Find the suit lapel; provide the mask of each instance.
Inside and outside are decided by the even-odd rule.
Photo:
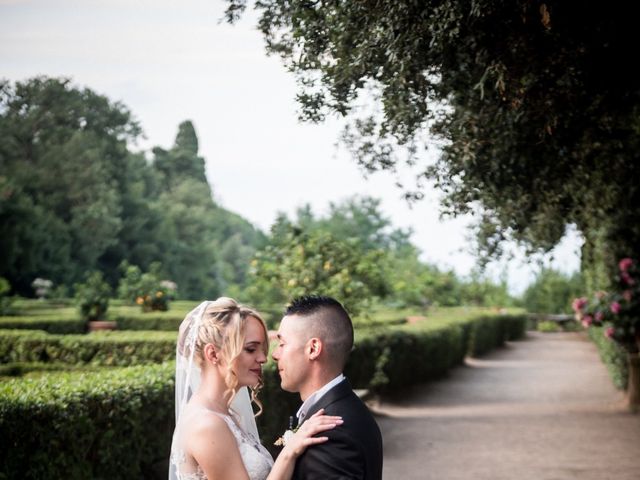
[[[332,388],[319,399],[308,411],[305,417],[305,421],[319,410],[326,407],[335,402],[351,394],[352,390],[349,380],[345,379]]]

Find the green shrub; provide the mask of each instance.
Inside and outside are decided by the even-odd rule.
[[[163,287],[159,287],[157,290],[150,292],[142,297],[138,297],[137,302],[142,308],[143,312],[162,311],[167,311],[169,308],[169,297],[166,291]]]
[[[4,278],[0,276],[0,315],[5,315],[11,312],[11,305],[13,300],[9,295],[11,287],[8,281]]]
[[[37,315],[35,316],[20,316],[0,317],[0,334],[3,329],[15,329],[40,330],[56,334],[82,333],[86,331],[86,322],[78,317],[71,317],[64,315],[59,317],[51,316],[43,316]]]
[[[86,372],[86,367],[81,367],[59,363],[31,362],[15,362],[13,363],[6,363],[0,364],[0,377],[18,377],[28,375],[42,375],[49,372],[77,370],[83,368]]]
[[[129,305],[118,306],[110,309],[109,320],[116,321],[120,330],[160,330],[177,332],[180,324],[187,314],[190,311],[198,305],[198,302],[182,301],[176,301],[171,303],[171,311],[157,311],[145,313],[140,308]]]
[[[500,318],[503,325],[503,331],[505,334],[505,340],[510,341],[519,340],[525,337],[527,328],[527,316],[523,314],[501,314]]]
[[[584,327],[578,322],[574,320],[564,322],[562,326],[563,331],[570,332],[574,332],[583,331]]]
[[[628,363],[627,352],[619,344],[608,338],[604,334],[604,327],[598,327],[592,326],[587,331],[590,338],[595,344],[599,351],[600,357],[607,368],[611,377],[615,387],[622,390],[626,390],[628,379]]]
[[[43,356],[40,351],[35,350],[29,354],[34,358],[29,360],[21,359],[21,353],[24,349],[28,339],[34,341],[39,341],[43,343],[46,336],[46,332],[34,330],[0,330],[0,363],[3,364],[12,362],[33,361],[43,361]]]
[[[20,297],[15,297],[15,308],[22,314],[50,314],[54,311],[57,316],[60,312],[57,310],[62,310],[66,313],[76,313],[75,307],[75,300],[71,298],[33,299],[31,299]]]
[[[150,477],[155,463],[168,458],[173,421],[173,364],[105,370],[91,373],[54,373],[34,379],[19,379],[3,381],[0,385],[0,451],[1,478],[125,479]]]
[[[151,476],[152,465],[168,457],[173,426],[174,404],[174,363],[120,369],[104,369],[89,373],[49,373],[40,377],[9,380],[0,383],[0,459],[6,478],[137,478]],[[417,328],[400,327],[384,330],[357,332],[357,341],[345,373],[355,388],[368,388],[376,392],[386,392],[425,382],[442,375],[450,368],[462,362],[471,345],[472,338],[482,338],[483,346],[499,343],[525,330],[526,316],[502,316],[460,321],[450,320]],[[43,332],[6,331],[0,333],[0,361],[16,356],[30,362],[43,360],[108,365],[121,365],[164,360],[175,356],[175,334],[160,332],[114,332],[85,335],[49,335]],[[284,392],[280,389],[280,378],[275,364],[271,361],[263,368],[264,386],[260,395],[266,412],[257,419],[263,443],[273,450],[272,443],[287,428],[289,416],[294,414],[300,403],[298,395]],[[34,363],[25,369],[36,370]]]
[[[512,340],[517,340],[523,337],[526,333],[527,319],[526,315],[518,315],[498,314],[500,315],[478,317],[468,321],[470,325],[470,337],[468,354],[472,356],[479,356],[499,347],[503,346],[505,341]]]
[[[561,332],[563,330],[561,326],[557,322],[546,320],[548,321],[543,321],[539,322],[537,326],[537,330],[540,332],[549,333]]]
[[[572,300],[580,295],[584,290],[584,283],[580,272],[576,272],[570,275],[565,274],[559,271],[547,268],[542,268],[537,274],[535,279],[527,288],[522,296],[522,304],[527,311],[539,314],[550,314],[571,313],[571,304]]]
[[[161,280],[161,264],[158,262],[153,262],[150,266],[149,272],[142,273],[141,269],[137,266],[124,261],[120,266],[123,276],[118,287],[118,297],[130,303],[135,303],[141,306],[144,312],[157,311],[167,311],[169,307],[169,301],[174,298],[177,292],[177,287],[175,283],[167,280]]]
[[[138,266],[130,264],[125,260],[118,266],[122,273],[122,277],[120,280],[117,290],[117,294],[119,299],[123,300],[129,304],[134,304],[137,298],[143,293],[140,284],[141,283],[142,271]]]
[[[479,356],[503,345],[505,338],[502,328],[503,325],[499,317],[485,317],[484,316],[476,319],[471,322],[471,336],[468,353],[472,356]]]
[[[57,362],[69,364],[86,364],[110,366],[124,366],[148,363],[157,363],[174,359],[176,334],[169,332],[103,332],[84,335],[56,335],[38,331],[14,330],[0,330],[0,363],[19,362]]]
[[[87,278],[85,283],[75,285],[76,294],[75,298],[81,314],[82,318],[89,321],[102,320],[105,318],[109,303],[109,299],[111,294],[111,290],[109,286],[104,280],[101,272],[93,272]]]
[[[467,354],[479,355],[501,345],[507,340],[515,340],[524,337],[527,319],[525,315],[498,315],[477,317],[459,322],[449,321],[433,325],[427,320],[422,327],[399,327],[362,333],[358,332],[354,349],[346,368],[346,373],[355,388],[366,388],[381,393],[399,390],[408,386],[429,381],[444,375],[449,369],[462,363]]]
[[[398,329],[390,331],[382,331],[364,336],[357,341],[346,368],[345,372],[355,388],[365,388],[380,393],[397,390],[410,385],[428,381],[443,375],[450,368],[464,360],[465,347],[463,329],[458,325],[452,325],[447,327],[426,331],[409,332]]]
[[[120,314],[112,314],[109,318],[117,322],[118,329],[123,330],[167,331],[177,332],[181,322],[184,318],[185,314],[173,312],[153,312],[138,315]]]
[[[82,333],[86,331],[86,321],[79,317],[76,309],[68,305],[68,300],[33,300],[18,298],[14,304],[14,308],[19,314],[8,316],[0,316],[0,329],[16,329],[43,330],[53,333]]]

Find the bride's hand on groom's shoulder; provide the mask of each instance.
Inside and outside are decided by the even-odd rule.
[[[321,409],[306,420],[287,443],[285,448],[289,453],[295,457],[299,456],[305,451],[307,447],[317,444],[324,443],[330,439],[326,436],[313,436],[324,431],[330,430],[343,423],[342,417],[338,416],[323,415],[325,410]]]

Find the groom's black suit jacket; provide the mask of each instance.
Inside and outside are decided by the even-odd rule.
[[[309,447],[297,460],[293,476],[293,480],[330,480],[347,479],[380,480],[382,476],[382,438],[379,428],[367,407],[354,393],[349,382],[345,379],[322,396],[307,412],[306,419],[323,407],[326,415],[342,416],[344,423],[330,430],[322,432],[317,435],[330,437],[327,442]]]

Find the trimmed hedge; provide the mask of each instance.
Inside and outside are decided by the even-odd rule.
[[[13,316],[0,316],[0,329],[17,329],[40,330],[58,334],[85,333],[87,329],[87,322],[81,318],[76,307],[62,306],[58,303],[50,301],[22,300],[19,304],[17,309],[22,314]],[[106,320],[116,321],[120,330],[156,330],[177,332],[179,326],[186,314],[198,303],[189,301],[175,301],[171,311],[143,313],[139,306],[126,305],[122,301],[112,300]]]
[[[503,346],[505,341],[518,339],[525,336],[527,325],[527,317],[524,315],[510,315],[504,314],[495,316],[484,316],[478,317],[468,322],[471,329],[471,338],[468,353],[472,356],[478,356],[488,352],[496,348]]]
[[[57,334],[63,334],[84,333],[86,330],[86,322],[78,317],[67,315],[52,316],[38,315],[31,315],[29,316],[4,316],[0,317],[0,329],[15,329],[40,330]]]
[[[19,362],[58,362],[70,364],[85,364],[111,366],[125,366],[149,363],[158,363],[175,359],[176,332],[98,332],[86,335],[55,335],[40,331],[12,330],[0,330],[0,363]]]
[[[615,342],[611,340],[604,335],[604,327],[595,327],[591,326],[587,331],[590,338],[595,344],[599,351],[600,357],[607,368],[611,377],[613,383],[616,388],[623,390],[627,390],[628,376],[628,359],[626,351],[619,345]]]
[[[152,465],[168,457],[173,426],[174,404],[174,366],[172,362],[167,364],[103,370],[96,373],[51,373],[38,378],[15,379],[0,383],[0,431],[11,433],[0,437],[0,464],[5,466],[1,478],[166,478],[166,465],[153,470]],[[377,392],[395,391],[439,377],[464,360],[465,355],[518,338],[525,333],[526,317],[501,315],[419,328],[404,327],[368,332],[358,337],[345,373],[355,388],[367,388]],[[3,332],[0,342],[0,356],[4,345],[12,341],[24,345],[20,349],[8,350],[24,352],[37,345],[36,351],[55,352],[58,359],[77,361],[97,348],[100,354],[86,357],[90,363],[115,364],[125,358],[130,362],[175,356],[175,334],[165,340],[160,332],[147,333],[119,332],[70,337],[69,344],[62,338],[42,332]],[[275,364],[271,361],[263,370],[265,385],[260,395],[266,411],[257,420],[264,445],[274,451],[273,442],[287,428],[289,416],[294,415],[300,403],[298,395],[280,391],[280,379]],[[160,348],[157,358],[145,349]],[[167,352],[162,349],[166,340]]]
[[[87,322],[79,317],[67,315],[63,316],[36,316],[6,316],[0,317],[0,329],[15,329],[42,330],[50,333],[59,334],[85,333],[87,329]],[[185,315],[176,316],[175,311],[170,315],[154,312],[135,316],[123,314],[108,315],[108,320],[117,322],[118,330],[155,331],[168,331],[177,332],[179,326]]]
[[[394,391],[413,385],[426,382],[442,376],[451,368],[462,363],[466,355],[477,356],[503,345],[506,340],[516,340],[525,336],[527,320],[525,315],[498,315],[496,316],[483,316],[460,322],[450,322],[444,325],[431,328],[428,322],[421,328],[404,327],[377,331],[360,336],[357,340],[345,372],[355,388],[364,388],[379,393]]]
[[[79,334],[87,332],[87,322],[74,314],[54,316],[36,315],[6,316],[0,317],[0,329],[16,329],[41,330],[56,334]],[[109,314],[107,320],[116,321],[119,330],[167,331],[176,332],[184,316],[181,312],[179,318],[174,311],[169,315],[158,312],[137,315],[119,314]]]
[[[181,314],[178,318],[173,311],[172,316],[164,314],[160,312],[152,312],[137,316],[133,316],[122,314],[110,315],[109,319],[117,322],[118,329],[122,330],[139,331],[166,331],[177,332],[186,314]]]
[[[38,311],[42,311],[46,312],[58,308],[74,308],[75,300],[72,298],[42,299],[37,299],[22,297],[15,297],[14,307],[20,311],[29,311],[33,312]]]
[[[30,362],[17,362],[11,363],[0,364],[0,382],[3,377],[19,377],[32,373],[36,376],[40,375],[44,375],[49,372],[62,371],[71,371],[81,369],[86,372],[88,367],[84,366],[75,366],[66,364],[58,363]]]
[[[168,458],[173,424],[173,365],[163,365],[110,369],[92,373],[55,373],[35,379],[8,380],[0,384],[0,462],[2,479],[17,478],[113,479],[162,478],[154,472],[154,464]]]
[[[110,309],[107,320],[116,321],[119,330],[144,330],[167,331],[177,332],[180,324],[185,317],[187,313],[197,306],[199,302],[187,301],[172,301],[170,311],[161,311],[143,312],[140,306],[134,305],[123,304]]]
[[[358,339],[349,361],[345,373],[355,388],[366,389],[379,393],[395,390],[442,376],[452,367],[463,362],[466,351],[464,328],[460,325],[452,325],[447,327],[423,331],[395,330],[370,334]]]

